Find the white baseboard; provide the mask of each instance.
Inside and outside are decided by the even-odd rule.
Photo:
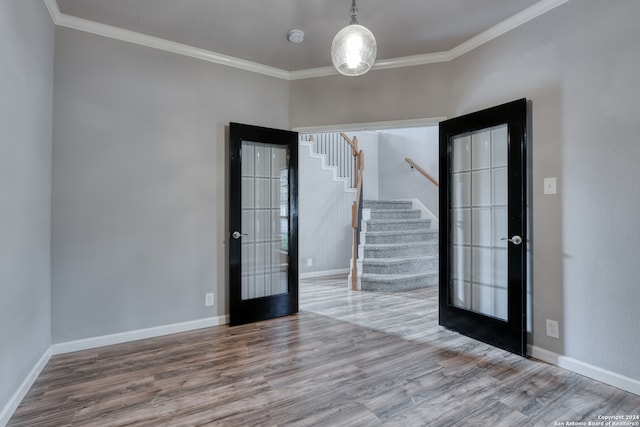
[[[569,357],[560,356],[558,366],[610,385],[635,394],[640,396],[640,381],[627,377]]]
[[[329,270],[313,272],[305,273],[301,273],[299,276],[300,279],[305,279],[331,276],[343,274],[348,274],[350,271],[348,267],[343,269]]]
[[[528,353],[533,357],[568,370],[601,382],[640,396],[640,380],[633,379],[605,369],[592,365],[570,357],[559,355],[550,351],[534,346],[530,346]]]
[[[554,365],[558,365],[558,359],[560,355],[542,348],[528,344],[527,347],[527,352],[528,356],[541,360]]]
[[[0,411],[0,426],[4,426],[7,424],[17,408],[50,359],[52,354],[51,347],[49,347],[34,366],[4,407]]]
[[[51,347],[52,354],[55,355],[90,349],[105,346],[167,335],[221,325],[229,322],[228,315],[219,316],[172,324],[149,328],[113,334],[54,344]]]

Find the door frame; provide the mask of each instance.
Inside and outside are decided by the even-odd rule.
[[[439,209],[440,237],[439,242],[440,264],[439,324],[473,338],[523,356],[527,354],[527,254],[529,245],[527,222],[527,99],[520,99],[505,104],[440,122],[440,205]],[[452,224],[450,218],[452,184],[450,182],[452,163],[452,153],[450,140],[454,136],[507,123],[508,127],[508,237],[518,235],[522,237],[523,243],[519,246],[507,242],[508,254],[508,296],[507,321],[452,306],[452,252]]]
[[[226,236],[228,244],[228,280],[230,325],[233,326],[298,313],[298,167],[298,133],[290,131],[231,122],[229,126],[229,174],[228,225]],[[242,300],[242,239],[234,239],[231,234],[238,229],[242,234],[242,196],[241,191],[242,169],[241,146],[243,141],[250,141],[288,147],[289,182],[288,261],[288,293]]]

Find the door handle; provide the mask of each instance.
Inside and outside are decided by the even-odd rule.
[[[505,240],[510,242],[514,244],[515,245],[519,245],[522,243],[522,239],[519,235],[515,235],[511,238],[501,238],[501,240]]]
[[[231,235],[234,239],[238,239],[243,236],[247,236],[249,234],[245,234],[238,232],[240,231],[234,231]]]

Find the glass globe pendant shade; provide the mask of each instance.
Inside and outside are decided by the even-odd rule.
[[[377,48],[376,41],[370,30],[363,26],[356,23],[348,25],[338,32],[334,38],[331,48],[332,61],[337,71],[346,76],[358,76],[364,74],[371,68],[375,61],[377,53]]]

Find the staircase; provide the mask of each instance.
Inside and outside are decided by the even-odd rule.
[[[421,210],[412,209],[412,201],[365,201],[363,207],[363,221],[359,254],[360,289],[364,291],[394,292],[412,290],[438,284],[438,230],[431,229],[431,219],[421,219]]]
[[[313,157],[322,159],[322,168],[333,170],[335,181],[343,181],[345,184],[345,189],[351,189],[355,186],[354,181],[354,167],[352,150],[341,133],[329,133],[307,134],[300,135],[300,142],[304,144],[309,144],[312,158]]]

